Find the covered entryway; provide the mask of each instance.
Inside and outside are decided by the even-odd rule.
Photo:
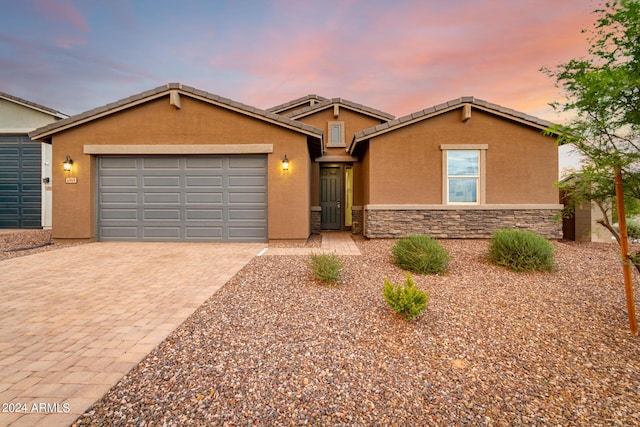
[[[98,241],[197,241],[220,242],[267,242],[267,155],[218,155],[150,156],[98,156]]]
[[[41,164],[42,152],[41,143],[33,141],[25,135],[9,135],[0,137],[0,228],[41,228]]]

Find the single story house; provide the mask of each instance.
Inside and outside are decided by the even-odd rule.
[[[417,233],[446,238],[486,238],[495,230],[503,227],[530,229],[550,238],[561,238],[561,225],[552,218],[561,208],[557,187],[558,155],[555,137],[540,134],[551,123],[471,97],[465,97],[400,118],[348,100],[310,95],[263,110],[177,83],[171,83],[39,128],[30,134],[31,138],[53,146],[53,236],[55,240],[184,241],[259,241],[304,239],[321,230],[348,230],[369,237],[397,237]]]
[[[41,143],[30,139],[27,134],[37,128],[69,116],[58,111],[0,91],[0,228],[9,229],[50,228],[52,211],[51,184],[51,145]]]

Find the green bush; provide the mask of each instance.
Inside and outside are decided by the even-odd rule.
[[[550,242],[542,237],[530,231],[505,229],[496,231],[492,236],[490,244],[489,258],[494,263],[498,265],[503,266],[515,271],[554,271],[554,249]]]
[[[330,254],[312,254],[310,260],[310,266],[316,279],[324,283],[334,283],[339,281],[341,271],[343,266],[336,254],[332,253]]]
[[[640,239],[640,224],[637,220],[627,219],[626,226],[627,224],[627,233],[629,238],[634,239]]]
[[[432,238],[427,236],[412,235],[410,237],[399,239],[396,244],[392,249],[392,253],[394,257],[394,262],[400,267],[406,270],[422,274],[439,274],[445,272],[450,261],[450,256],[447,250],[443,248],[439,242]]]
[[[393,310],[399,313],[409,320],[416,317],[426,308],[429,298],[428,294],[415,286],[415,282],[411,278],[410,274],[407,274],[407,278],[404,285],[400,284],[396,285],[385,278],[384,283],[383,294],[386,301]]]

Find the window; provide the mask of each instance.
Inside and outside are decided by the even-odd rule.
[[[448,198],[448,203],[478,203],[479,174],[479,150],[452,150],[447,152]]]
[[[448,204],[480,204],[484,203],[484,174],[483,165],[485,161],[487,144],[474,144],[472,145],[442,145],[443,157],[443,203]]]
[[[332,121],[328,123],[328,137],[327,146],[334,147],[336,146],[341,147],[346,147],[345,141],[344,122]]]

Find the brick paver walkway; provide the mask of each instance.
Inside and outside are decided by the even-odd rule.
[[[0,267],[0,426],[13,425],[67,426],[110,389],[118,380],[138,363],[206,300],[259,252],[266,244],[160,243],[111,243],[103,242],[72,247],[1,261]]]
[[[331,231],[329,232],[322,232],[322,242],[320,248],[304,248],[300,247],[286,248],[276,247],[278,248],[268,248],[263,255],[306,255],[322,253],[334,253],[338,255],[362,255],[352,238],[350,232],[338,231]]]

